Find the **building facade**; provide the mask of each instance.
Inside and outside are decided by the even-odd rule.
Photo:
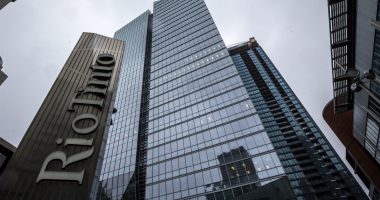
[[[346,147],[346,151],[347,159],[369,189],[371,198],[380,199],[380,179],[379,175],[380,169],[380,136],[379,132],[380,122],[380,59],[379,55],[380,51],[380,13],[379,8],[380,2],[376,0],[362,0],[358,1],[354,0],[350,1],[346,0],[328,0],[329,9],[331,48],[332,67],[334,95],[334,100],[327,105],[323,113],[326,120],[342,142]],[[353,122],[347,125],[346,121]]]
[[[31,199],[47,200],[56,199],[90,199],[99,178],[103,148],[104,133],[110,124],[110,117],[112,110],[112,101],[116,84],[124,46],[124,42],[92,33],[83,33],[31,124],[0,178],[0,187],[1,199],[8,200]]]
[[[229,49],[231,55],[248,92],[272,143],[278,155],[298,199],[316,199],[365,198],[364,194],[352,176],[306,110],[302,105],[294,93],[266,54],[254,38],[251,38],[249,42],[242,43]]]
[[[8,163],[14,153],[16,149],[13,145],[9,143],[2,138],[0,136],[0,175],[1,175]]]
[[[253,190],[261,185],[285,176],[283,169],[263,128],[260,120],[252,104],[241,80],[206,6],[203,0],[178,2],[170,1],[159,1],[154,4],[154,16],[147,12],[116,32],[115,38],[122,39],[131,45],[126,50],[115,106],[118,112],[114,114],[106,152],[107,156],[103,165],[102,187],[98,198],[176,199],[181,198],[219,199],[224,198],[232,198]],[[113,137],[118,138],[122,133],[125,141],[115,140],[119,146],[131,147],[130,152],[122,151],[115,156],[115,147]],[[108,162],[115,158],[117,162]],[[255,169],[252,163],[258,163]],[[122,126],[128,126],[119,131]],[[128,158],[124,159],[123,152]],[[111,135],[115,129],[115,136]]]
[[[120,199],[126,192],[128,186],[135,181],[135,170],[137,154],[138,134],[140,130],[140,115],[143,98],[144,70],[146,63],[146,56],[150,56],[147,52],[149,23],[151,13],[147,11],[125,26],[116,32],[114,37],[124,41],[128,44],[125,48],[115,102],[115,107],[118,111],[112,115],[112,124],[108,132],[108,136],[101,174],[101,198],[115,198]],[[128,188],[130,191],[135,189]]]
[[[122,39],[132,46],[126,46],[115,107],[119,111],[112,116],[113,124],[110,128],[101,176],[101,186],[98,191],[98,199],[240,199],[259,197],[270,199],[271,188],[278,188],[277,192],[284,195],[284,199],[311,199],[336,198],[367,199],[364,194],[311,118],[259,46],[245,52],[240,52],[240,48],[227,49],[203,0],[163,0],[154,2],[153,14],[146,12],[116,32],[115,38]],[[244,55],[254,53],[247,66],[239,61],[240,53]],[[255,81],[262,83],[264,79],[269,81],[264,88],[255,85]],[[260,71],[254,79],[248,71],[253,69]],[[260,66],[260,69],[251,66],[252,62]],[[245,43],[244,50],[249,46]],[[270,73],[265,71],[269,67]]]
[[[1,56],[0,59],[0,85],[6,80],[8,76],[2,71],[3,65],[2,67],[3,63]]]
[[[139,151],[146,151],[145,199],[183,199],[187,198],[200,199],[230,199],[238,196],[245,191],[250,191],[268,182],[284,175],[283,169],[262,125],[222,39],[203,0],[172,1],[167,0],[155,2],[152,29],[152,51],[150,71],[149,116],[146,145]],[[239,160],[248,163],[252,160],[256,165],[256,175],[251,175],[247,166],[233,175],[223,176],[222,171],[238,170]],[[233,155],[231,151],[237,149],[244,151]],[[222,184],[218,188],[215,183]]]

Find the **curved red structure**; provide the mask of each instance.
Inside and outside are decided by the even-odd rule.
[[[336,135],[346,148],[346,158],[350,163],[355,170],[355,171],[361,178],[365,178],[368,180],[363,180],[363,182],[370,182],[373,186],[375,190],[380,191],[380,167],[375,161],[367,152],[361,144],[354,138],[353,133],[353,110],[348,111],[341,113],[334,113],[334,103],[332,99],[325,107],[323,111],[323,117],[327,123]],[[366,177],[361,177],[364,175]]]

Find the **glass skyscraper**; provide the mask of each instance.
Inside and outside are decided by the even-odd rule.
[[[272,90],[262,90],[248,72],[251,68],[247,64],[264,61],[270,63],[262,50],[257,48],[259,58],[249,51],[242,53],[227,49],[203,0],[162,0],[154,2],[154,13],[146,12],[115,33],[115,38],[126,41],[126,46],[115,104],[117,112],[112,115],[113,125],[109,129],[98,193],[98,199],[235,199],[249,199],[260,196],[267,199],[279,199],[274,194],[280,194],[283,199],[316,199],[320,197],[351,197],[356,196],[365,199],[360,190],[329,144],[274,67],[269,65],[276,73],[268,74],[262,66],[255,71],[260,83],[266,84]],[[247,55],[252,57],[249,63],[243,63]],[[283,108],[272,106],[279,104],[289,105]],[[275,88],[275,84],[281,84],[282,90]],[[276,193],[270,192],[269,188],[277,188]],[[270,112],[275,107],[276,111]]]
[[[230,199],[246,190],[251,190],[263,181],[271,181],[285,173],[283,169],[248,95],[230,56],[203,0],[189,0],[185,1],[159,1],[154,4],[150,84],[149,117],[147,136],[145,199],[183,199],[187,198],[212,199]],[[249,163],[248,159],[257,163],[257,173],[247,165],[240,167],[243,163]],[[236,171],[235,175],[223,176],[223,172]],[[240,153],[231,153],[236,150]],[[235,195],[232,188],[236,190]]]
[[[248,92],[272,143],[279,157],[293,189],[298,199],[338,199],[342,198],[365,199],[365,195],[329,143],[288,85],[261,47],[253,37],[250,41],[230,48],[230,53],[245,85]]]
[[[147,11],[116,32],[114,38],[126,41],[126,46],[124,52],[117,93],[114,106],[118,111],[112,115],[112,124],[108,132],[108,136],[101,174],[101,198],[112,197],[118,197],[119,200],[124,193],[134,174],[137,155],[138,138],[143,87],[144,69],[146,57],[149,22],[150,12]]]

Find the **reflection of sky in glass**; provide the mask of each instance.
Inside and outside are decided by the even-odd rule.
[[[102,184],[106,193],[114,199],[120,199],[128,185],[135,169],[137,141],[142,86],[145,55],[146,41],[148,26],[148,19],[150,12],[148,11],[143,14],[119,30],[115,34],[115,38],[126,41],[126,45],[119,80],[117,93],[114,106],[119,111],[112,115],[113,124],[109,130],[106,149],[101,175]]]

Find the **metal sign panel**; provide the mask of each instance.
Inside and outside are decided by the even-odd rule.
[[[0,191],[2,199],[89,199],[94,179],[99,170],[96,166],[100,166],[98,162],[106,127],[110,125],[110,117],[112,110],[112,103],[124,47],[124,42],[92,33],[83,33],[81,37],[59,75],[26,133],[18,148],[0,179]]]

